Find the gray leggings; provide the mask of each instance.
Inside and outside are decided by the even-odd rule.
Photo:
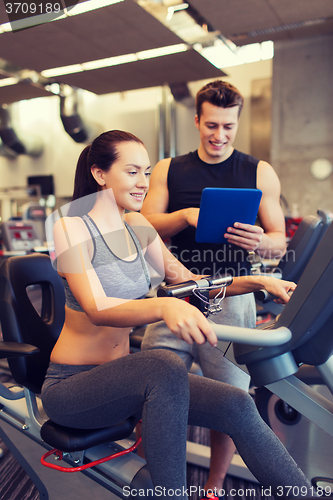
[[[244,461],[253,474],[264,487],[272,486],[272,490],[285,493],[284,486],[311,487],[309,482],[272,431],[262,420],[250,395],[245,391],[217,381],[188,373],[184,364],[178,355],[172,352],[158,349],[136,353],[98,366],[79,366],[50,364],[42,392],[43,406],[49,418],[62,425],[79,428],[96,428],[110,426],[132,415],[142,417],[142,436],[145,455],[154,486],[174,490],[186,488],[186,437],[188,424],[214,429],[230,435]],[[179,496],[178,491],[176,496],[167,495],[167,498],[187,499],[186,495]]]

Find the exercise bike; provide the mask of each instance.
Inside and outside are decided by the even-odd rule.
[[[146,462],[133,452],[138,443],[132,444],[132,433],[138,421],[133,417],[112,427],[90,430],[68,428],[57,424],[48,419],[43,410],[39,396],[52,349],[60,333],[64,320],[65,295],[61,279],[52,266],[50,258],[44,254],[35,253],[30,255],[8,258],[0,267],[0,319],[4,342],[0,342],[0,357],[7,359],[15,384],[0,384],[0,418],[39,443],[46,449],[41,460],[44,466],[64,472],[82,472],[118,497],[124,497],[124,491],[152,489],[152,484]],[[34,472],[27,465],[27,461],[4,435],[4,440],[19,462],[34,481],[43,499],[48,498],[46,489]],[[223,284],[226,279],[214,280],[215,285]],[[39,298],[32,301],[32,296]]]
[[[322,480],[316,479],[323,483],[325,477],[333,478],[333,441],[327,434],[306,418],[292,406],[287,403],[264,387],[255,388],[255,400],[262,417],[268,423],[283,442],[292,456],[309,477],[322,477]],[[316,216],[309,215],[302,220],[289,244],[285,255],[272,271],[276,276],[280,275],[282,279],[298,282],[316,250],[332,223],[333,215],[330,211],[319,209]],[[314,365],[302,364],[297,373],[297,377],[308,385],[333,402],[332,394]],[[271,316],[277,316],[282,313],[284,306],[273,301],[274,297],[263,290],[254,294],[261,311],[268,311]]]
[[[278,277],[288,281],[298,282],[314,253],[333,221],[333,213],[327,210],[322,209],[318,209],[317,215],[309,215],[303,218],[298,227],[293,237],[289,243],[285,254],[275,266],[266,266],[262,263],[259,269],[259,273],[266,273],[270,272],[273,276]],[[284,306],[274,302],[274,298],[264,290],[255,293],[255,297],[258,304],[265,310],[275,316],[281,313]]]
[[[104,461],[104,457],[110,454],[110,447],[116,453],[124,450],[123,442],[130,436],[136,423],[133,419],[112,428],[85,431],[65,428],[50,421],[43,412],[38,396],[48,363],[49,355],[62,327],[64,311],[64,295],[61,279],[52,267],[49,257],[41,254],[10,258],[4,262],[0,270],[0,319],[5,343],[0,346],[0,356],[8,358],[11,371],[17,385],[10,387],[0,384],[1,418],[42,445],[47,450],[54,449],[49,459],[62,457],[71,469],[80,470],[119,497],[123,497],[124,485],[134,489],[149,488],[151,484],[149,474],[144,460],[132,453],[126,452],[112,460]],[[302,363],[316,365],[329,388],[333,392],[333,371],[332,366],[333,340],[330,329],[333,316],[332,308],[333,264],[333,228],[330,228],[322,241],[301,280],[297,289],[278,320],[269,330],[257,330],[219,325],[213,326],[219,339],[234,342],[235,359],[238,363],[246,366],[256,385],[264,385],[313,421],[332,437],[333,434],[333,403],[301,383],[294,375]],[[186,294],[191,295],[194,289],[205,295],[205,288],[222,284],[210,279],[185,284]],[[42,301],[40,315],[29,299],[27,289],[40,286]],[[223,277],[226,286],[230,278]],[[315,308],[308,308],[312,300]],[[58,466],[57,460],[50,464]],[[169,294],[169,290],[158,292]],[[42,490],[43,498],[48,498]]]

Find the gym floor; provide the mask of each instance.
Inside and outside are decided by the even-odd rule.
[[[33,467],[44,484],[49,494],[49,500],[57,500],[62,497],[71,500],[90,500],[94,498],[101,500],[110,500],[119,498],[82,474],[65,474],[45,468],[39,463],[43,448],[29,438],[23,435],[9,425],[1,421],[0,423],[7,435]],[[40,498],[37,488],[1,440],[0,445],[3,452],[0,461],[0,500],[39,500]],[[262,497],[260,485],[227,475],[224,486],[226,497],[231,497],[236,500],[246,500],[253,498],[260,500],[273,500],[272,497]],[[188,464],[187,468],[188,480],[188,488],[191,485],[203,487],[208,476],[208,469]],[[189,426],[188,439],[208,445],[209,439],[209,432],[205,429]],[[190,500],[200,500],[196,492],[191,495]]]
[[[258,500],[274,500],[273,497],[267,496],[262,496],[261,491],[261,485],[229,475],[227,475],[224,484],[225,496],[225,500],[229,498],[237,500],[249,500],[255,498]],[[203,488],[208,477],[208,469],[189,464],[187,466],[187,478],[188,488],[193,485]],[[188,426],[188,441],[190,441],[208,446],[210,445],[210,435],[209,430],[203,428],[192,426]],[[190,500],[199,500],[201,497],[195,492],[190,498]]]
[[[82,474],[65,474],[45,468],[40,463],[40,457],[45,450],[38,444],[5,422],[0,421],[1,426],[6,434],[23,455],[36,472],[48,491],[49,500],[57,500],[62,497],[71,500],[91,500],[91,498],[98,498],[98,500],[110,500],[119,498]],[[0,445],[3,452],[0,461],[0,500],[39,500],[40,496],[34,484],[1,440]],[[273,500],[272,497],[262,497],[260,485],[231,476],[227,476],[224,486],[226,497],[231,497],[236,500],[247,500],[252,497],[261,500]],[[208,469],[188,464],[187,468],[188,480],[188,489],[191,485],[203,488],[208,476]],[[209,444],[209,430],[190,426],[188,432],[188,439],[192,441],[207,445]],[[199,500],[199,493],[195,492],[191,495],[190,500]]]
[[[45,450],[37,443],[8,424],[1,421],[0,424],[5,433],[19,450],[37,474],[47,490],[49,495],[49,500],[59,500],[59,498],[63,498],[67,500],[90,500],[94,498],[100,500],[112,500],[118,498],[95,482],[81,473],[75,474],[67,474],[49,469],[41,465],[40,459]],[[1,479],[0,488],[0,496],[1,500],[39,500],[40,496],[36,488],[30,479],[10,452],[1,444],[4,449],[4,453],[0,461],[0,475]]]

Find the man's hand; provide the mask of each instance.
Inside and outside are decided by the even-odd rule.
[[[198,220],[199,214],[199,208],[196,208],[192,207],[190,208],[184,209],[184,217],[188,224],[188,225],[192,226],[197,227]]]
[[[236,222],[233,227],[228,227],[227,231],[224,235],[228,242],[229,243],[237,245],[249,251],[256,251],[260,246],[262,242],[264,231],[261,227],[247,224]]]

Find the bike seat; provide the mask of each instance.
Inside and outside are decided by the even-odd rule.
[[[127,438],[133,431],[139,420],[133,417],[129,417],[129,418],[110,427],[95,429],[79,429],[67,427],[54,423],[51,419],[44,423],[41,429],[41,437],[47,444],[58,450],[65,452],[82,451],[104,443],[116,441]]]

